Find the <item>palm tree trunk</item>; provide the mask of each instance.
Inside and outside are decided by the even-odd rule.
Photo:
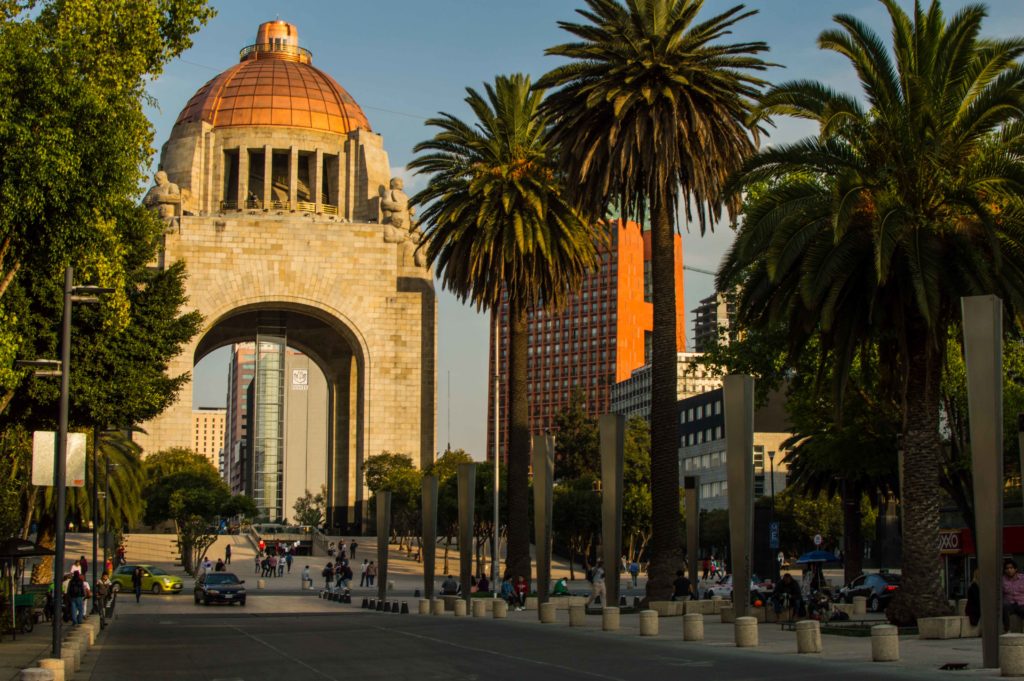
[[[655,196],[651,202],[652,226],[652,277],[653,315],[651,413],[651,459],[652,537],[646,596],[647,600],[669,600],[674,573],[681,565],[678,459],[678,431],[676,411],[677,393],[677,358],[674,233],[671,215],[663,200]]]
[[[949,607],[943,593],[939,568],[939,519],[941,456],[941,444],[939,435],[941,360],[943,354],[927,334],[920,333],[908,345],[908,366],[904,400],[903,453],[903,487],[901,494],[903,525],[902,577],[900,591],[887,612],[890,619],[899,624],[914,622],[918,618],[948,614]]]
[[[507,454],[508,476],[508,542],[506,566],[513,578],[521,575],[529,582],[531,577],[529,508],[528,510],[530,443],[528,412],[527,377],[528,345],[527,311],[518,303],[511,299],[509,307],[509,336],[508,343],[509,383],[508,387],[509,423],[509,442]]]
[[[53,579],[54,556],[40,556],[40,562],[33,566],[31,577],[31,583],[35,585],[51,583]],[[38,530],[37,543],[51,550],[55,548],[55,528],[52,517],[50,518],[40,518],[38,525]]]

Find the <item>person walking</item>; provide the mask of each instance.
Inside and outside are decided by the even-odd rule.
[[[301,575],[302,587],[303,590],[310,589],[312,588],[312,580],[310,572],[309,565],[306,565],[302,571]]]
[[[136,567],[132,574],[132,582],[137,604],[140,603],[143,583],[143,571],[141,567]]]
[[[107,609],[109,600],[113,589],[113,584],[109,578],[109,572],[104,571],[96,585],[95,591],[96,595],[96,603],[95,608],[100,614],[101,620],[105,620],[108,615]]]
[[[290,552],[288,552],[285,557],[287,568],[287,572],[290,573],[293,561],[293,554]]]
[[[605,605],[605,585],[604,581],[605,573],[601,560],[598,560],[590,579],[592,589],[585,607],[589,607],[600,597],[602,605]]]
[[[360,568],[360,581],[359,586],[362,587],[365,585],[367,577],[367,572],[368,562],[365,558]]]
[[[367,583],[367,587],[372,587],[376,576],[377,576],[377,568],[373,561],[370,561],[366,571]]]
[[[639,564],[635,559],[629,563],[628,568],[628,572],[632,581],[632,585],[635,589],[638,585],[638,577],[640,569]]]
[[[358,544],[354,537],[350,543],[349,548],[349,555],[351,560],[356,560],[356,552]]]
[[[219,558],[217,562],[214,567],[214,572],[226,572],[226,565],[224,560]]]
[[[325,589],[330,590],[331,581],[333,577],[334,573],[333,564],[330,562],[328,562],[322,572],[322,576],[324,577],[325,581]]]
[[[67,588],[67,597],[69,602],[71,617],[71,625],[82,624],[84,613],[84,601],[87,595],[87,588],[80,572],[73,572]]]
[[[230,544],[225,545],[225,562],[227,565],[231,565],[231,556],[232,550]]]

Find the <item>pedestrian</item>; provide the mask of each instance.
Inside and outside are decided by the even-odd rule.
[[[332,563],[328,562],[322,572],[322,576],[324,577],[325,581],[325,589],[329,590],[334,572]]]
[[[628,567],[628,571],[630,575],[632,581],[632,585],[635,589],[638,585],[638,576],[640,569],[639,564],[635,559],[629,563]]]
[[[71,625],[82,624],[84,615],[84,601],[87,596],[87,588],[80,572],[73,572],[67,588],[67,596],[70,607],[71,621]]]
[[[290,573],[291,568],[293,561],[293,555],[290,551],[286,556],[287,571]]]
[[[308,588],[311,589],[312,587],[312,580],[309,565],[306,565],[303,570],[301,574],[302,588],[304,590]]]
[[[277,572],[277,577],[282,577],[284,574],[286,565],[291,554],[285,556],[278,559]]]
[[[1003,604],[1002,613],[1003,633],[1009,633],[1009,617],[1014,614],[1024,617],[1024,574],[1019,573],[1015,560],[1007,559],[1004,563],[1004,570],[1002,584],[1002,600]]]
[[[345,539],[342,539],[339,546],[338,555],[339,559],[344,560],[348,558],[348,547]]]
[[[255,563],[255,569],[254,574],[260,574],[262,567],[262,562],[264,557],[262,553],[257,553],[254,559]]]
[[[525,609],[526,601],[529,589],[529,585],[524,576],[520,575],[516,578],[514,586],[515,596],[518,611],[522,611]]]
[[[229,544],[225,546],[225,563],[229,565],[231,564],[231,556],[232,552],[231,545]]]
[[[673,601],[686,600],[690,598],[691,588],[690,580],[685,577],[683,570],[677,570],[676,578],[673,582],[673,594],[671,600]]]
[[[359,586],[362,587],[365,585],[367,577],[367,572],[368,562],[365,558],[360,568],[360,581]]]
[[[204,558],[201,564],[201,570],[202,574],[206,574],[208,572],[213,568],[213,563],[208,557],[204,557]]]
[[[708,556],[705,556],[702,567],[703,567],[703,573],[701,577],[702,580],[706,580],[710,577],[712,562],[712,557]]]
[[[272,577],[276,575],[277,563],[278,559],[276,555],[272,553],[267,560],[267,569],[265,577]]]
[[[126,561],[126,549],[124,545],[120,544],[117,549],[116,554],[116,566],[124,565]]]
[[[70,571],[72,574],[76,574],[81,573],[81,565],[79,560],[75,560],[72,564]]]
[[[223,559],[219,558],[214,568],[214,572],[226,572],[226,565]]]
[[[79,562],[81,569],[82,574],[87,577],[88,575],[88,567],[89,563],[84,555],[80,557]]]
[[[113,584],[109,578],[109,572],[103,572],[99,581],[97,582],[95,591],[96,595],[96,606],[101,615],[101,618],[106,618],[107,614],[107,608],[108,600],[112,592]]]
[[[441,595],[457,595],[459,592],[459,583],[452,575],[448,575],[441,585]]]
[[[605,585],[604,581],[605,573],[601,560],[599,559],[589,579],[592,587],[586,606],[587,607],[594,603],[600,598],[603,606],[605,603]]]
[[[266,548],[266,544],[264,540],[260,539],[258,543],[258,548],[260,553],[264,552]]]
[[[500,587],[500,595],[509,605],[509,607],[516,608],[516,599],[515,590],[510,576],[506,574]]]
[[[354,537],[350,543],[349,548],[349,556],[351,560],[356,560],[356,551],[358,544]]]
[[[113,562],[109,556],[105,561],[104,567],[105,571],[109,574],[113,574]]]
[[[367,586],[372,588],[376,575],[377,577],[377,568],[372,560],[367,567],[366,575],[367,579]]]
[[[136,567],[132,574],[132,582],[137,604],[140,603],[143,583],[143,571],[141,567]]]

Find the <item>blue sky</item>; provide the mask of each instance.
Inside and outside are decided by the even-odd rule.
[[[280,17],[298,26],[300,43],[314,53],[314,64],[332,75],[361,105],[375,131],[382,134],[394,174],[407,177],[407,189],[417,190],[425,180],[404,173],[414,145],[432,135],[424,120],[442,110],[465,118],[468,113],[463,101],[466,86],[478,87],[500,73],[524,72],[537,77],[559,62],[543,54],[545,48],[571,39],[555,22],[572,19],[582,0],[393,0],[389,2],[234,0],[214,3],[219,13],[195,38],[195,46],[170,65],[149,89],[158,105],[148,111],[155,127],[157,148],[166,140],[176,116],[195,89],[238,60],[238,50],[254,41],[257,24]],[[816,48],[816,36],[831,25],[831,17],[839,12],[855,15],[887,37],[889,24],[883,7],[875,0],[751,0],[745,5],[760,12],[741,23],[732,39],[767,41],[772,49],[766,58],[782,66],[766,74],[772,82],[807,78],[823,81],[840,90],[855,92],[855,79],[844,59]],[[438,321],[438,447],[450,443],[483,459],[485,433],[487,337],[486,318],[440,291]],[[714,271],[732,239],[732,231],[723,224],[710,235],[682,231],[685,264]],[[194,405],[224,405],[227,353],[218,350],[196,367]],[[990,0],[986,36],[1024,35],[1024,3],[1019,0]],[[686,271],[684,306],[688,312],[714,289],[710,276]],[[780,120],[768,143],[786,142],[814,132],[804,124]],[[734,1],[706,0],[705,16],[733,7]],[[947,0],[943,6],[948,15],[969,3],[962,0]]]

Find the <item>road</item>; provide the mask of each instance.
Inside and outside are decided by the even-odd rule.
[[[118,618],[105,635],[91,668],[77,678],[111,681],[250,681],[375,679],[429,681],[436,679],[562,681],[653,681],[677,678],[729,680],[784,680],[935,679],[936,671],[911,671],[859,661],[838,661],[737,649],[722,642],[686,643],[668,637],[644,638],[600,631],[598,617],[590,617],[586,629],[571,629],[563,624],[541,625],[532,619],[506,620],[383,614],[304,597],[307,612],[286,612],[276,606],[294,605],[293,597],[254,593],[245,609],[237,606],[196,607],[188,595],[143,598],[142,606],[126,600],[118,605]]]

